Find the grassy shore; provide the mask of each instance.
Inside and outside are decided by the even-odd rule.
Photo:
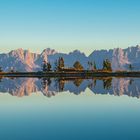
[[[116,72],[108,71],[87,71],[71,72],[62,72],[53,71],[49,72],[0,72],[0,76],[3,77],[48,77],[52,78],[59,77],[79,77],[84,78],[101,77],[140,77],[140,71],[114,71]]]

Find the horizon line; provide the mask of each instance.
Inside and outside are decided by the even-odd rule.
[[[31,53],[41,54],[42,52],[48,49],[49,51],[49,49],[56,52],[57,53],[69,54],[75,52],[75,51],[85,54],[85,56],[89,56],[95,51],[108,51],[116,49],[120,49],[124,50],[130,48],[136,48],[136,47],[140,48],[140,45],[136,44],[138,45],[133,46],[129,46],[124,48],[118,47],[116,47],[108,49],[93,49],[93,50],[89,55],[83,51],[82,51],[79,49],[75,49],[72,51],[67,52],[63,51],[65,52],[61,51],[56,51],[58,50],[50,47],[47,47],[43,49],[41,50],[43,51],[37,52],[39,51],[34,51],[31,49],[30,48],[26,49],[25,49],[21,47],[9,50],[8,52],[8,50],[5,52],[0,52],[0,54],[10,53],[10,52],[19,50],[28,51]]]

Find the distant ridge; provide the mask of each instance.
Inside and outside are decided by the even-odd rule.
[[[134,70],[140,70],[140,46],[139,45],[135,46],[129,47],[125,49],[118,48],[107,50],[93,50],[93,52],[88,56],[78,50],[76,50],[67,54],[65,53],[58,52],[55,50],[50,48],[46,48],[46,49],[42,51],[43,52],[39,54],[37,53],[33,53],[28,50],[23,50],[22,48],[15,50],[10,51],[9,53],[4,53],[0,54],[0,65],[3,69],[5,71],[10,71],[8,70],[12,67],[17,71],[37,71],[41,70],[41,67],[43,60],[49,61],[52,65],[54,68],[54,63],[59,57],[63,57],[65,61],[65,65],[68,67],[72,67],[75,61],[80,61],[80,63],[85,67],[83,68],[88,69],[88,61],[95,61],[96,64],[98,69],[102,68],[102,64],[104,59],[108,59],[110,60],[112,64],[113,70],[128,70],[130,64],[132,65]]]

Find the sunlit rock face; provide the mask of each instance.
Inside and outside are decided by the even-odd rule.
[[[134,70],[140,70],[140,46],[138,45],[134,47],[133,46],[126,49],[117,48],[109,50],[110,51],[104,50],[99,50],[101,51],[97,50],[93,51],[93,53],[89,56],[89,60],[91,61],[94,60],[96,62],[97,66],[97,67],[101,69],[102,67],[103,60],[108,59],[109,59],[112,64],[113,71],[114,70],[129,70],[129,64],[132,64]]]
[[[11,68],[14,68],[15,71],[31,71],[37,67],[34,62],[37,58],[38,60],[39,55],[35,53],[31,53],[29,50],[17,49],[18,50],[14,50],[10,52],[7,54],[2,54],[0,55],[0,59],[1,67],[2,67],[4,71],[10,71]]]
[[[73,67],[73,63],[74,65],[75,61],[79,61],[83,66],[85,69],[89,69],[88,62],[94,62],[94,60],[96,64],[98,69],[102,69],[103,65],[103,60],[108,59],[109,59],[112,64],[113,71],[114,70],[129,70],[129,65],[132,64],[133,69],[136,70],[140,70],[140,46],[138,45],[134,47],[130,47],[126,49],[121,49],[119,48],[107,50],[93,50],[93,52],[88,56],[87,56],[83,53],[77,50],[74,51],[67,54],[65,53],[58,52],[53,49],[48,48],[44,50],[43,51],[43,52],[39,54],[30,52],[29,50],[25,50],[21,49],[14,50],[6,54],[0,54],[0,65],[3,69],[4,71],[8,71],[12,68],[14,68],[15,71],[40,71],[42,68],[42,64],[45,59],[46,62],[50,62],[52,66],[52,69],[54,69],[54,64],[56,60],[58,60],[59,57],[63,57],[65,62],[65,66],[68,67]]]

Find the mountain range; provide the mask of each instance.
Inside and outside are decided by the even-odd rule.
[[[43,60],[44,60],[51,63],[53,69],[54,68],[54,64],[56,60],[58,60],[59,57],[63,57],[65,62],[65,66],[68,67],[72,67],[75,61],[79,61],[83,66],[86,70],[87,69],[89,68],[88,63],[88,61],[93,62],[95,61],[96,64],[98,69],[100,69],[102,68],[103,60],[108,59],[109,59],[112,64],[113,71],[114,70],[129,70],[129,65],[131,64],[134,70],[140,70],[140,46],[138,45],[136,46],[129,47],[125,49],[118,48],[107,50],[95,50],[88,56],[78,50],[76,50],[67,54],[65,53],[57,52],[56,50],[48,48],[44,50],[43,51],[43,52],[39,54],[37,53],[33,53],[28,50],[19,49],[10,51],[9,53],[1,53],[0,56],[0,65],[4,71],[9,71],[12,66],[14,69],[14,70],[23,72],[24,71],[29,71],[27,72],[36,71],[40,71],[42,67],[42,64]]]

